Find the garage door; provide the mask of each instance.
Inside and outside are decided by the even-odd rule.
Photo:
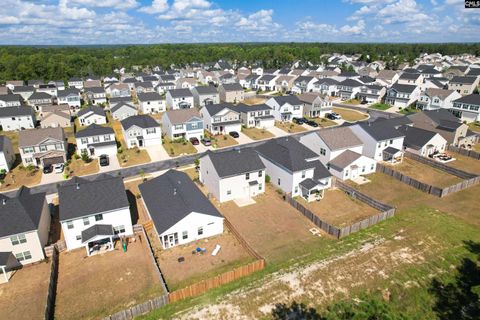
[[[59,163],[64,163],[64,158],[61,156],[57,157],[52,157],[43,159],[43,162],[44,166],[47,165],[53,165]]]

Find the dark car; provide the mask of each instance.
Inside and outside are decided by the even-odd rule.
[[[365,105],[363,104],[367,104],[367,101],[366,100],[362,100],[360,104]]]
[[[205,146],[209,146],[211,145],[211,141],[210,138],[205,137],[201,139],[201,141]]]
[[[331,112],[333,113],[328,113],[326,116],[326,118],[332,120],[336,120],[341,119],[341,116],[339,114],[335,113]]]
[[[318,123],[314,122],[316,121],[311,120],[307,120],[305,123],[310,126],[313,127],[318,127]]]
[[[230,133],[229,131],[229,135],[233,137],[234,138],[239,138],[239,133],[235,131],[231,131]]]
[[[108,166],[109,164],[109,159],[108,155],[102,154],[104,155],[100,155],[99,160],[100,167],[101,166]]]
[[[49,173],[53,172],[53,166],[49,164],[45,165],[44,165],[43,169],[43,173],[45,174],[49,174]]]
[[[292,122],[297,124],[299,125],[301,125],[306,122],[303,120],[305,119],[301,118],[294,117],[293,119],[292,117]]]
[[[193,146],[194,145],[199,145],[199,140],[195,137],[193,137],[189,139]]]

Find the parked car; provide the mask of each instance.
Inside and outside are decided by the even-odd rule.
[[[318,127],[318,123],[314,122],[316,121],[311,120],[307,120],[305,123],[310,126],[313,127]]]
[[[109,159],[108,155],[104,154],[99,156],[99,162],[100,166],[108,166],[109,164]]]
[[[337,120],[342,119],[341,115],[337,114],[339,113],[331,112],[333,113],[329,113],[325,116],[329,119],[332,120]]]
[[[211,144],[211,139],[206,137],[205,137],[201,139],[202,144],[204,144],[206,146],[210,146]]]
[[[43,173],[45,174],[48,174],[52,172],[53,170],[53,169],[52,165],[48,164],[49,165],[44,165],[43,169]]]
[[[362,100],[360,104],[364,105],[368,103],[367,102],[366,100]]]
[[[234,138],[239,138],[239,133],[235,131],[231,131],[230,133],[229,131],[229,135],[233,137]]]
[[[199,141],[196,137],[192,137],[189,139],[193,146],[194,145],[199,145]]]
[[[303,120],[305,119],[301,118],[294,117],[293,119],[292,117],[292,122],[297,124],[299,125],[301,125],[306,122]]]
[[[58,163],[53,165],[53,171],[56,173],[62,173],[64,170],[64,164],[62,163]]]

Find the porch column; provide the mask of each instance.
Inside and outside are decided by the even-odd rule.
[[[5,282],[8,282],[9,280],[7,276],[5,266],[0,267],[2,268],[5,280]]]
[[[114,249],[113,237],[112,236],[108,237],[110,238],[111,247],[109,251],[113,251]]]
[[[85,246],[87,252],[87,256],[91,256],[90,255],[89,249],[88,242]]]

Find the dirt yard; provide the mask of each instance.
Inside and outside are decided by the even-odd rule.
[[[265,103],[267,100],[266,98],[252,97],[254,98],[249,98],[244,100],[243,103],[249,105],[253,105]]]
[[[333,112],[340,114],[344,120],[350,122],[354,122],[367,119],[368,115],[364,113],[349,109],[344,108],[334,107]]]
[[[403,173],[415,179],[428,184],[441,188],[445,187],[461,182],[462,179],[459,178],[425,164],[416,161],[408,158],[404,157],[402,163],[391,166],[390,167],[395,170]]]
[[[55,313],[55,319],[97,319],[125,308],[142,302],[152,297],[160,295],[162,291],[159,280],[154,271],[154,266],[148,254],[145,238],[129,244],[128,251],[124,253],[117,242],[115,250],[103,254],[87,257],[84,249],[80,249],[69,252],[60,253],[59,272]]]
[[[275,136],[267,130],[253,127],[251,128],[242,128],[242,132],[250,138],[254,140],[260,140],[265,139],[272,138]]]
[[[235,237],[228,229],[225,229],[223,234],[166,250],[160,249],[160,242],[156,240],[156,250],[157,259],[170,291],[182,288],[188,285],[233,269],[234,268],[248,263],[254,260],[242,246]],[[217,244],[221,245],[221,249],[216,256],[212,256],[211,254]],[[198,253],[194,254],[191,253],[198,247],[206,249],[206,253],[202,254]],[[180,257],[186,258],[184,262],[177,262]],[[150,239],[155,236],[151,235]]]
[[[21,320],[26,319],[44,319],[45,306],[50,275],[50,263],[41,263],[39,264],[25,267],[17,271],[11,278],[9,282],[0,284],[0,318],[13,320],[17,319]]]
[[[452,152],[448,151],[449,154],[453,156],[453,157],[457,160],[446,163],[447,165],[467,172],[480,175],[480,160],[478,160]]]
[[[347,226],[379,213],[380,212],[366,204],[349,196],[341,190],[336,189],[332,189],[326,191],[323,199],[319,201],[307,202],[301,197],[297,197],[296,200],[313,212],[320,218],[333,225],[339,227]]]
[[[303,126],[296,124],[292,122],[283,122],[275,121],[275,126],[279,128],[288,133],[294,133],[306,131],[306,130]]]

